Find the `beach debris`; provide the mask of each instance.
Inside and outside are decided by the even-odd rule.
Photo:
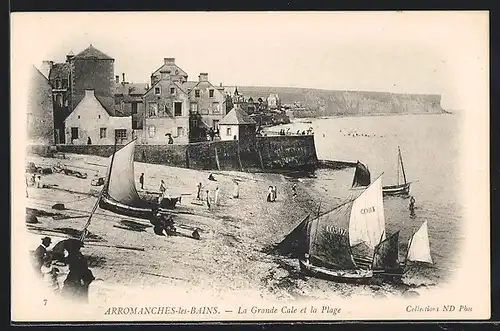
[[[53,205],[52,208],[52,209],[59,210],[64,210],[66,209],[64,204],[62,203],[57,203]]]
[[[100,177],[96,178],[91,181],[91,185],[94,186],[100,186],[104,185],[104,182],[105,178],[103,177]]]
[[[200,240],[201,239],[198,229],[195,229],[192,233],[192,237],[197,240]]]

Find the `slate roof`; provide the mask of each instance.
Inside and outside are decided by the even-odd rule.
[[[69,74],[69,67],[67,63],[54,63],[50,71],[49,76],[49,81],[58,77],[63,78],[68,78]]]
[[[147,84],[145,83],[129,83],[125,84],[121,83],[115,83],[115,94],[130,95],[141,95],[145,94],[148,90],[147,88],[146,90]]]
[[[90,59],[109,60],[115,60],[96,48],[91,44],[90,46],[81,52],[74,56],[75,59]]]
[[[232,125],[256,124],[256,122],[242,109],[238,107],[234,107],[220,122],[219,124]]]

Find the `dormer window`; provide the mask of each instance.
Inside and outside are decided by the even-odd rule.
[[[154,93],[156,94],[154,95],[160,95],[161,94],[161,90],[160,87],[155,87]]]
[[[214,97],[214,91],[215,90],[211,89],[209,91],[209,97],[212,97],[210,98]]]
[[[199,90],[195,90],[195,97],[200,97],[200,91]]]

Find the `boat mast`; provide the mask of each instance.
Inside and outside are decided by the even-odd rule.
[[[406,176],[405,173],[404,166],[401,153],[399,146],[398,145],[398,150],[399,158],[401,163],[401,167],[403,175],[404,180],[404,184],[407,184]]]
[[[400,170],[399,171],[400,165],[400,161],[399,154],[400,156],[399,152],[398,152],[397,167],[397,185],[401,184],[400,183],[400,179],[399,175],[400,176],[399,172]],[[399,145],[398,147],[398,151],[399,151]]]
[[[80,237],[79,240],[83,243],[88,233],[88,226],[90,225],[92,217],[95,212],[102,197],[104,193],[108,189],[111,172],[114,158],[116,151],[117,144],[116,143],[116,139],[115,137],[114,150],[111,159],[109,171],[107,175],[107,177],[103,187],[99,194],[98,198],[93,208],[83,229]]]
[[[405,258],[404,267],[403,265],[403,270],[406,269],[406,268],[408,257],[410,250],[413,238],[415,234],[415,231],[410,238],[409,244],[407,250]]]

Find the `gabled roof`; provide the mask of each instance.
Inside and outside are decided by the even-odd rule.
[[[155,70],[152,74],[152,76],[159,74],[157,73],[166,72],[170,72],[170,75],[187,76],[189,75],[181,68],[176,64],[167,63],[166,65],[165,62],[162,66]]]
[[[234,107],[220,122],[219,124],[232,125],[256,124],[256,122],[242,109],[238,107]]]
[[[92,43],[90,46],[81,52],[74,56],[75,59],[90,59],[109,60],[114,60],[114,59],[92,46]]]
[[[69,74],[69,67],[67,63],[54,63],[50,71],[49,75],[49,79],[54,79],[58,77],[63,77],[67,78]]]
[[[173,84],[179,88],[180,90],[186,94],[188,94],[187,90],[183,85],[176,81],[167,81],[169,85],[172,84]],[[158,80],[147,90],[142,94],[144,95],[148,93],[152,90],[158,85],[163,82],[166,82],[166,80]]]

